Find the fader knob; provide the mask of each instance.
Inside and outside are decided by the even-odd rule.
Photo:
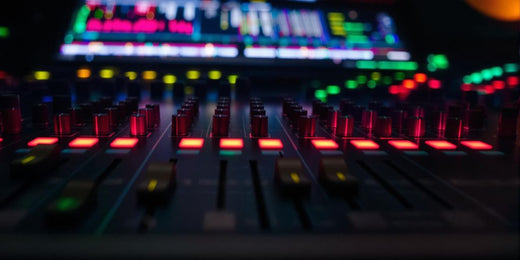
[[[146,136],[147,133],[146,116],[141,114],[132,114],[130,117],[130,134],[133,136]]]
[[[454,117],[448,117],[446,121],[445,133],[445,137],[450,138],[460,138],[462,134],[462,121],[460,118]]]
[[[251,135],[254,137],[267,137],[268,135],[268,117],[264,115],[256,115],[252,117],[251,124]]]
[[[179,115],[173,115],[172,118],[172,136],[186,136],[188,133],[188,127],[189,129],[188,120],[189,122],[187,115],[181,114],[177,114]]]
[[[99,113],[101,114],[94,114],[93,117],[93,131],[95,135],[99,136],[108,135],[110,132],[110,124],[108,115],[104,113]]]
[[[354,121],[353,117],[349,116],[338,116],[337,121],[336,136],[341,137],[346,137],[351,136],[353,135]]]
[[[32,108],[32,117],[33,125],[36,126],[42,127],[43,126],[47,126],[49,123],[49,110],[47,105],[45,104],[34,104]]]
[[[2,120],[3,130],[5,134],[18,134],[21,132],[22,126],[22,122],[20,109],[16,108],[13,108],[9,109],[5,109],[2,113]]]
[[[420,137],[424,136],[425,130],[425,123],[423,118],[416,117],[412,117],[408,119],[408,135],[412,137]]]
[[[66,113],[62,113],[54,116],[54,131],[56,135],[67,135],[71,134],[71,115]]]
[[[316,127],[316,123],[317,117],[315,116],[300,116],[298,119],[298,134],[300,138],[308,137],[312,137],[315,135]]]
[[[392,120],[390,117],[384,116],[379,116],[376,120],[374,131],[374,135],[381,137],[390,137],[392,134]]]
[[[514,108],[505,108],[501,111],[500,118],[498,128],[498,135],[499,137],[510,138],[515,138],[517,133],[518,117],[518,113],[519,113],[518,109]]]
[[[228,136],[229,128],[229,116],[221,114],[217,114],[213,116],[212,129],[212,135],[215,137]]]

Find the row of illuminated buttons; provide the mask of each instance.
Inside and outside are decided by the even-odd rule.
[[[100,139],[93,137],[79,137],[69,142],[69,147],[74,148],[90,148],[97,144]],[[202,149],[204,142],[204,138],[182,138],[179,144],[179,149]],[[110,145],[111,148],[122,148],[131,149],[138,143],[138,138],[116,138]],[[334,150],[340,147],[334,140],[328,139],[316,139],[311,141],[314,147],[320,150]],[[222,138],[220,141],[220,149],[243,149],[243,139],[237,138]],[[397,149],[404,150],[414,150],[419,148],[418,144],[407,140],[389,140],[387,143]],[[457,148],[456,145],[445,140],[427,140],[424,144],[439,150],[452,150]],[[258,144],[261,149],[283,149],[283,142],[279,139],[259,139]],[[371,140],[351,140],[350,143],[357,148],[363,150],[375,150],[380,148],[379,144]],[[492,149],[492,145],[479,141],[460,141],[461,144],[469,148],[477,150],[487,150]],[[54,144],[58,142],[58,138],[52,137],[38,137],[29,142],[28,146],[33,147],[40,144]]]

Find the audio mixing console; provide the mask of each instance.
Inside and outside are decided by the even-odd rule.
[[[425,65],[407,49],[391,11],[392,1],[375,1],[383,7],[369,8],[358,0],[351,6],[295,2],[158,0],[154,1],[110,0],[86,0],[78,6],[54,65],[40,66],[25,76],[11,74],[8,67],[0,69],[0,257],[9,258],[259,258],[325,259],[330,258],[518,258],[519,240],[520,91],[517,61],[506,60],[483,66],[475,70],[451,68],[446,54],[430,54]]]

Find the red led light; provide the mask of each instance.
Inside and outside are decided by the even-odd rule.
[[[372,150],[379,149],[379,145],[373,141],[371,140],[350,140],[351,144],[355,146],[357,149],[366,150]]]
[[[179,148],[182,149],[200,149],[202,148],[204,143],[204,139],[202,138],[182,138],[179,144]]]
[[[89,138],[83,137],[79,137],[77,138],[76,138],[69,143],[69,147],[74,148],[90,148],[97,144],[99,140],[98,138],[93,138],[95,137]]]
[[[495,88],[493,86],[489,85],[485,85],[484,88],[484,92],[487,94],[493,94],[495,92]]]
[[[243,147],[243,140],[238,138],[224,138],[220,139],[220,148],[223,149],[242,149]]]
[[[389,93],[393,95],[399,94],[400,92],[400,87],[397,85],[391,85],[389,88]]]
[[[427,140],[429,141],[425,141],[425,144],[438,150],[451,150],[456,149],[456,145],[453,144],[447,141],[441,140]]]
[[[401,150],[409,150],[418,149],[418,145],[408,140],[391,140],[387,142],[395,148]]]
[[[515,76],[508,76],[506,80],[508,85],[511,87],[519,85],[520,80],[519,77]]]
[[[478,150],[489,150],[493,148],[493,146],[483,142],[479,141],[461,141],[461,144],[471,149]]]
[[[500,80],[494,80],[493,82],[492,80],[492,85],[496,90],[500,90],[505,88],[505,82]]]
[[[42,144],[48,144],[46,145],[54,144],[58,142],[58,138],[50,137],[38,137],[28,142],[27,146],[33,147]]]
[[[0,137],[0,142],[4,141],[2,140],[4,139]]]
[[[470,91],[472,90],[472,86],[471,84],[467,84],[465,83],[461,85],[461,90],[464,91]]]
[[[110,145],[111,148],[117,148],[130,149],[134,147],[138,142],[138,139],[136,138],[116,138]]]
[[[259,139],[258,142],[260,148],[264,150],[279,150],[283,149],[283,144],[280,139]]]
[[[428,82],[428,87],[432,89],[440,89],[442,84],[440,80],[434,79],[430,79]]]
[[[425,83],[427,80],[427,75],[423,73],[418,73],[414,75],[414,78],[416,82],[421,83]]]
[[[318,139],[316,140],[311,140],[311,142],[316,149],[321,150],[331,150],[338,149],[339,147],[339,146],[335,141],[328,139]]]
[[[414,81],[410,79],[406,79],[402,81],[402,85],[407,89],[411,89],[415,88],[416,85]]]

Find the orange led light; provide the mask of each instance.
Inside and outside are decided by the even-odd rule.
[[[136,138],[116,138],[110,145],[111,148],[117,148],[130,149],[134,147],[138,142],[138,139]]]
[[[316,140],[311,140],[311,142],[316,149],[321,150],[331,150],[338,149],[339,147],[339,146],[335,141],[328,139],[318,139]]]
[[[391,140],[387,142],[395,148],[401,150],[409,150],[418,149],[418,145],[408,140]]]
[[[439,150],[451,150],[456,149],[456,145],[453,144],[447,141],[441,140],[428,140],[430,141],[425,141],[425,145],[426,144],[429,146]]]
[[[58,142],[58,138],[50,137],[38,137],[28,142],[27,146],[33,147],[42,144],[48,144],[46,145],[54,144]]]
[[[220,139],[220,148],[223,149],[242,149],[243,147],[243,140],[238,138],[222,138],[224,139]]]
[[[200,149],[202,148],[204,143],[204,139],[200,138],[182,138],[179,144],[179,148],[182,149]]]
[[[373,141],[371,140],[350,140],[351,144],[355,146],[357,149],[366,150],[372,150],[379,149],[379,145]]]
[[[90,148],[97,144],[99,140],[98,138],[93,138],[80,137],[76,138],[69,143],[69,147],[74,148]]]
[[[471,149],[478,150],[489,150],[493,148],[493,146],[483,142],[479,141],[461,141],[461,144]]]
[[[421,83],[425,83],[427,80],[427,75],[423,73],[418,73],[414,75],[414,78],[416,82]]]
[[[260,148],[265,150],[270,149],[268,150],[272,150],[274,149],[279,150],[283,149],[283,144],[280,139],[259,139],[258,142]]]
[[[412,89],[416,87],[414,86],[416,86],[414,81],[409,79],[404,80],[402,81],[402,85],[407,89]]]

